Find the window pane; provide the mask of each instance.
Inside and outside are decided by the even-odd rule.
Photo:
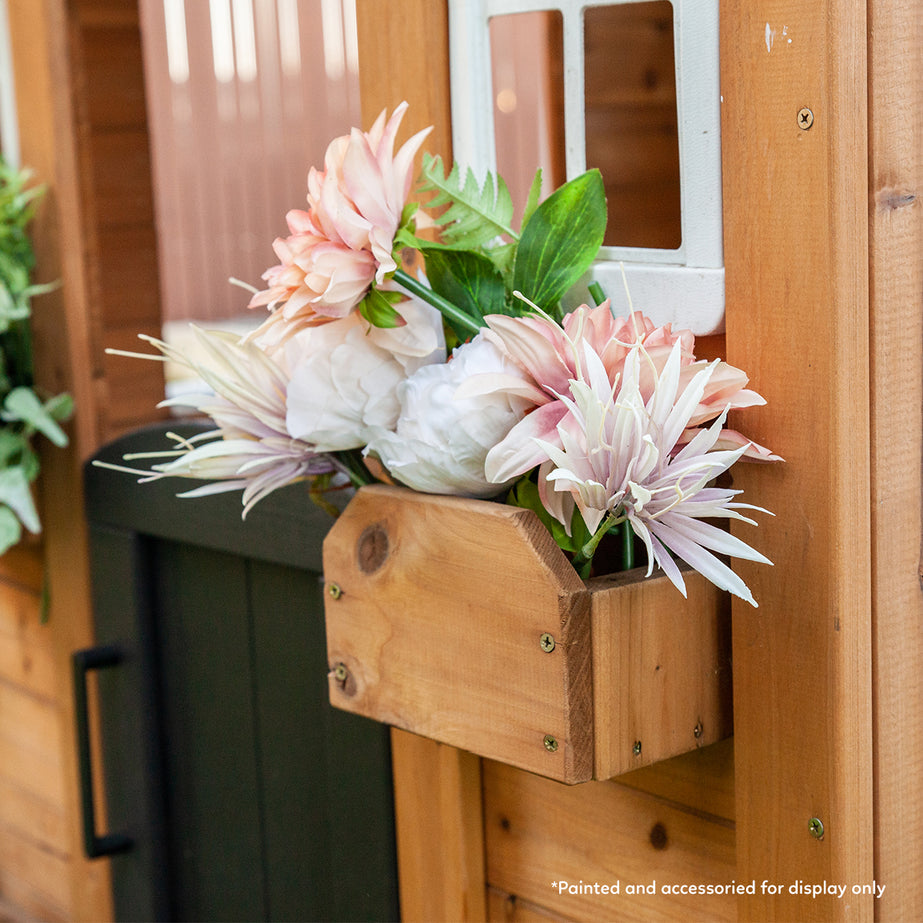
[[[494,100],[494,119],[498,170],[509,185],[517,215],[521,215],[536,169],[543,169],[543,195],[547,195],[565,181],[564,152],[562,18],[559,11],[542,11],[498,16],[490,20],[490,33]]]
[[[680,191],[672,4],[666,0],[589,8],[584,13],[586,149],[587,166],[600,168],[605,182],[609,213],[605,245],[675,249],[681,244]]]

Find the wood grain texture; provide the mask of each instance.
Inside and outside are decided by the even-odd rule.
[[[324,573],[328,588],[335,583],[342,595],[326,599],[327,641],[331,702],[338,707],[566,782],[586,781],[593,776],[592,686],[589,594],[566,559],[533,512],[495,503],[417,494],[405,489],[378,485],[360,490],[324,540]],[[554,638],[553,649],[546,652],[539,643],[546,632]],[[348,675],[338,678],[335,669],[345,669]]]
[[[617,784],[644,791],[697,813],[710,815],[734,824],[735,814],[734,754],[733,739],[729,739],[618,777]]]
[[[880,920],[909,920],[923,917],[923,806],[916,781],[923,756],[923,597],[920,580],[921,488],[923,408],[923,129],[923,7],[920,3],[869,1],[869,175],[871,402],[871,496],[874,675],[875,765],[875,877],[889,885],[875,911]]]
[[[392,733],[392,760],[394,772],[401,915],[404,923],[428,923],[439,920],[475,923],[486,918],[484,879],[484,835],[481,802],[481,761],[474,755],[395,729]]]
[[[722,117],[728,360],[746,370],[769,406],[739,414],[739,427],[786,458],[784,465],[742,468],[733,478],[747,498],[779,514],[746,535],[776,566],[739,566],[761,607],[757,610],[734,603],[734,654],[738,880],[867,884],[873,879],[870,537],[867,516],[869,486],[866,4],[835,0],[807,4],[786,0],[768,2],[721,4]],[[871,920],[872,899],[791,896],[784,887],[779,895],[741,899],[741,919]],[[824,839],[812,838],[808,825],[813,816],[824,821]],[[813,109],[813,128],[798,128],[800,108]]]
[[[667,577],[644,579],[642,570],[589,582],[592,619],[595,756],[594,779],[606,779],[721,740],[732,733],[730,609],[728,597],[695,572],[686,573],[687,598],[683,600]]]
[[[727,885],[736,877],[733,825],[690,813],[673,804],[612,782],[594,782],[570,788],[487,760],[483,766],[488,885],[563,917],[580,921],[691,920],[736,920],[734,897],[711,894],[664,894],[664,887],[688,885]],[[619,885],[619,893],[560,893],[551,883],[563,881],[573,885]],[[654,894],[626,894],[627,885],[650,885],[655,882]]]
[[[398,143],[431,124],[434,130],[425,141],[424,149],[447,158],[451,157],[451,126],[449,84],[448,9],[446,0],[359,0],[357,7],[358,46],[361,64],[359,78],[364,127],[368,128],[383,109],[390,111],[404,99],[410,104],[398,136]]]

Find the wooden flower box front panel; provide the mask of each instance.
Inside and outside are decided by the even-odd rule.
[[[422,495],[398,488],[378,486],[360,489],[323,544],[330,696],[333,705],[567,784],[608,777],[714,742],[730,733],[728,641],[723,596],[695,574],[688,575],[689,601],[684,600],[664,578],[643,581],[639,572],[583,583],[533,512],[489,502]]]

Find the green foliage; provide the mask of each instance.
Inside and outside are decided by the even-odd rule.
[[[16,171],[0,158],[0,555],[19,541],[24,528],[36,534],[41,528],[32,493],[32,486],[39,473],[39,458],[33,447],[34,436],[41,434],[60,447],[67,445],[67,437],[60,424],[70,417],[74,408],[69,394],[44,397],[34,388],[31,338],[28,324],[33,297],[53,289],[55,285],[34,285],[30,280],[35,260],[26,228],[32,217],[35,202],[44,190],[40,187],[27,188],[29,171]]]
[[[433,191],[437,193],[427,204],[427,208],[437,208],[445,205],[449,206],[435,222],[441,227],[442,244],[461,249],[475,250],[485,245],[495,238],[505,235],[514,240],[519,238],[512,229],[513,205],[507,185],[503,179],[488,173],[482,186],[469,168],[463,175],[456,162],[447,176],[441,158],[424,154],[420,191]]]
[[[607,221],[604,187],[599,170],[590,170],[562,186],[533,211],[523,227],[513,267],[513,286],[550,314],[559,317],[558,302],[589,267],[602,245]]]
[[[541,170],[536,173],[529,192],[520,234],[510,227],[514,207],[503,179],[489,174],[481,186],[469,169],[464,175],[456,163],[447,176],[441,158],[424,155],[421,189],[436,192],[426,207],[448,207],[435,222],[441,233],[438,243],[417,237],[411,211],[394,239],[396,247],[413,247],[423,254],[430,289],[412,290],[441,310],[451,331],[462,341],[483,326],[485,316],[492,314],[520,315],[528,309],[514,295],[518,290],[551,316],[560,319],[559,301],[587,270],[603,242],[607,218],[604,187],[599,170],[591,170],[565,184],[541,203]],[[408,288],[404,273],[399,273],[396,280]]]

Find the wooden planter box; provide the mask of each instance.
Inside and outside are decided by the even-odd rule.
[[[566,783],[608,778],[719,740],[731,733],[729,607],[726,596],[694,571],[685,574],[688,601],[664,577],[643,580],[643,569],[583,582],[533,512],[496,503],[425,495],[394,487],[376,486],[360,489],[323,543],[330,699],[334,706]]]

